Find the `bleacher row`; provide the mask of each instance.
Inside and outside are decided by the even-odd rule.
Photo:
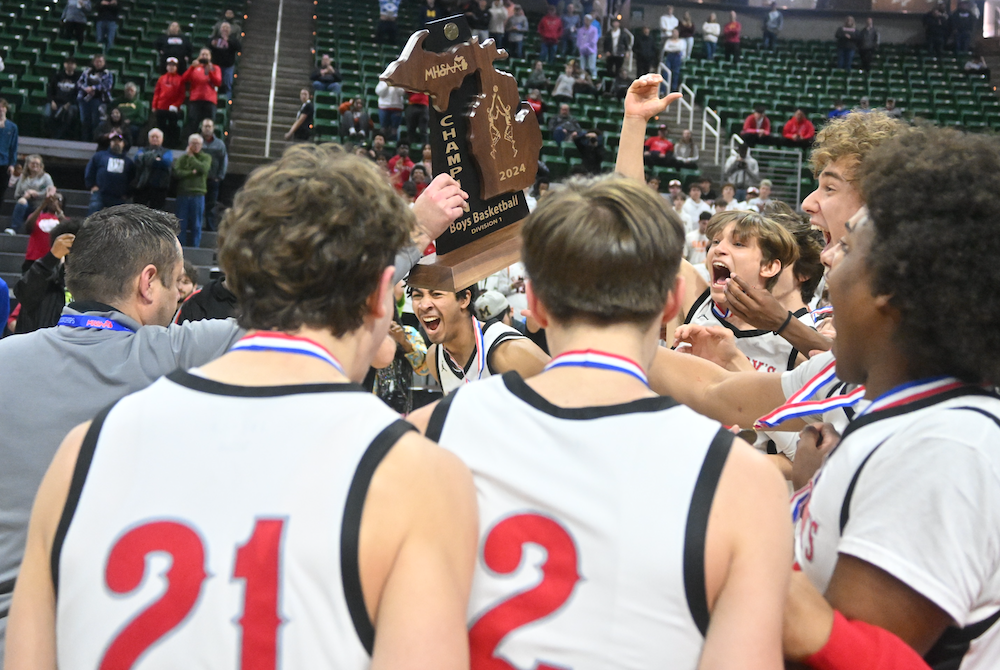
[[[89,59],[104,49],[95,40],[93,20],[88,28],[86,40],[81,44],[60,37],[59,24],[65,0],[4,0],[0,5],[0,52],[6,67],[0,78],[0,93],[12,106],[11,117],[18,125],[22,136],[44,136],[42,108],[47,99],[46,87],[49,77],[68,55],[74,55],[78,61],[78,71],[89,65]],[[245,0],[176,0],[166,3],[149,0],[122,0],[115,44],[106,55],[109,70],[116,74],[113,98],[120,98],[126,82],[135,82],[144,101],[151,102],[158,74],[154,44],[157,36],[165,31],[169,22],[177,20],[190,39],[195,52],[208,41],[214,24],[228,7],[241,12]],[[229,105],[219,104],[215,124],[223,129],[228,127]]]

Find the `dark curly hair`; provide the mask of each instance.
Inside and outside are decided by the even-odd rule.
[[[1000,235],[996,226],[1000,212],[1000,139],[983,135],[966,135],[955,130],[921,127],[885,142],[862,163],[859,178],[873,224],[874,238],[867,262],[873,273],[873,292],[891,296],[891,303],[902,315],[895,337],[910,363],[910,374],[915,378],[947,374],[971,383],[1000,383],[1000,306]]]
[[[280,159],[253,172],[227,212],[220,227],[218,256],[229,287],[237,297],[240,305],[239,323],[245,328],[291,332],[305,326],[330,330],[337,338],[362,326],[369,296],[377,289],[383,271],[406,242],[414,223],[413,214],[372,163],[347,153],[337,146],[299,144],[288,148]]]

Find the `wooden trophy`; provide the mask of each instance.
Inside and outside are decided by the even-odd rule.
[[[537,118],[530,106],[521,101],[515,77],[494,69],[493,62],[507,57],[506,51],[497,49],[493,39],[480,44],[462,16],[434,21],[410,37],[399,59],[390,64],[379,78],[394,86],[427,94],[431,102],[429,129],[434,174],[447,173],[459,182],[469,195],[469,211],[436,240],[437,256],[427,256],[409,272],[409,285],[439,290],[458,291],[520,260],[520,221],[529,214],[523,190],[534,185],[542,139]]]

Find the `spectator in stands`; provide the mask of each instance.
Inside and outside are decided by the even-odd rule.
[[[759,181],[759,166],[757,160],[750,155],[749,149],[746,144],[738,144],[736,148],[726,162],[724,170],[724,179],[734,185],[736,189],[736,199],[742,201],[749,186]]]
[[[573,88],[574,96],[579,95],[592,95],[597,96],[598,91],[590,72],[580,66],[579,62],[573,60],[569,61],[573,68],[574,83]]]
[[[429,182],[429,178],[427,170],[422,164],[418,163],[413,166],[410,172],[410,177],[407,183],[414,184],[414,198],[419,197],[425,190]]]
[[[730,21],[723,27],[723,45],[726,57],[730,59],[733,63],[738,63],[741,55],[741,25],[737,20],[737,15],[735,11],[730,11]]]
[[[218,276],[210,281],[201,289],[190,294],[178,311],[173,323],[179,324],[209,319],[226,319],[236,316],[237,298],[227,287],[223,276]]]
[[[24,228],[29,237],[25,255],[25,260],[22,266],[22,273],[27,271],[35,261],[44,256],[49,250],[54,239],[50,234],[59,224],[69,220],[64,213],[64,200],[63,195],[52,190],[51,194],[42,199],[36,209],[27,217]]]
[[[382,133],[398,142],[399,134],[399,128],[403,119],[404,102],[406,94],[405,90],[399,87],[391,86],[386,81],[379,81],[374,91],[378,97],[379,126]]]
[[[80,112],[82,131],[82,140],[88,142],[95,141],[95,130],[100,123],[102,117],[106,111],[107,104],[111,102],[111,93],[114,83],[114,76],[106,67],[106,62],[103,54],[98,54],[93,57],[91,66],[84,69],[78,81],[78,103]]]
[[[771,1],[768,13],[765,16],[762,29],[763,37],[763,48],[772,50],[776,49],[777,39],[783,27],[783,16],[777,6],[777,2]]]
[[[145,205],[153,209],[163,210],[171,179],[173,159],[173,152],[163,147],[164,133],[158,128],[153,128],[148,133],[148,146],[139,150],[134,160],[136,167],[136,181],[133,189],[135,203]]]
[[[674,166],[673,154],[674,152],[674,144],[667,138],[668,130],[666,124],[659,124],[656,135],[645,140],[643,155],[645,165],[652,166]]]
[[[693,49],[695,29],[695,25],[690,15],[686,10],[678,25],[678,31],[680,39],[685,42],[684,60],[690,59]]]
[[[158,35],[154,44],[159,56],[158,68],[161,73],[166,72],[168,59],[172,57],[176,59],[178,73],[183,74],[189,66],[192,53],[192,46],[189,37],[182,33],[180,24],[175,21],[169,24],[166,33]]]
[[[896,102],[895,99],[890,97],[886,99],[886,104],[882,111],[891,117],[897,119],[901,119],[903,114],[902,110],[896,106]]]
[[[963,69],[966,74],[981,74],[989,77],[990,71],[983,55],[973,55],[964,65]]]
[[[623,65],[616,74],[614,79],[606,79],[604,83],[606,89],[603,95],[619,100],[623,100],[634,79],[629,73],[626,67]]]
[[[96,21],[96,34],[97,42],[103,45],[105,54],[114,46],[116,35],[119,10],[118,0],[100,0],[97,6]]]
[[[465,11],[465,16],[472,31],[472,35],[478,38],[479,43],[483,43],[489,38],[490,16],[487,0],[472,0]]]
[[[739,203],[738,210],[745,211],[756,210],[748,203],[759,196],[759,189],[755,186],[749,186],[745,192],[745,200]]]
[[[241,43],[239,39],[232,35],[232,26],[228,23],[224,22],[220,27],[218,35],[210,39],[208,46],[211,53],[211,61],[221,69],[221,85],[218,91],[227,99],[231,97],[234,77],[235,60],[241,49]]]
[[[868,113],[871,111],[869,98],[866,96],[862,96],[860,99],[858,108],[854,111],[862,113]]]
[[[155,126],[163,131],[165,147],[174,148],[178,147],[180,139],[179,121],[180,117],[180,109],[185,100],[185,86],[181,75],[177,74],[178,62],[177,57],[167,57],[166,72],[158,78],[155,88],[152,105],[152,109],[155,116]]]
[[[672,179],[668,182],[667,189],[667,194],[671,201],[675,198],[681,198],[683,202],[687,198],[683,193],[682,185],[679,179]]]
[[[57,325],[66,302],[67,294],[65,279],[65,259],[70,254],[80,223],[61,216],[48,230],[40,235],[43,245],[40,256],[25,269],[13,288],[15,296],[20,304],[20,312],[14,332],[18,334],[30,333],[43,328],[49,328]]]
[[[674,149],[673,158],[676,165],[681,168],[688,169],[697,169],[697,164],[700,156],[698,146],[690,129],[682,129],[682,138],[675,144]],[[707,196],[707,192],[703,189],[702,193]]]
[[[683,56],[686,46],[685,42],[680,39],[678,30],[674,29],[664,44],[662,55],[664,64],[669,70],[671,75],[670,87],[671,91],[675,92],[679,90],[681,79]]]
[[[429,97],[423,93],[410,93],[407,106],[404,112],[404,117],[407,128],[407,142],[425,144],[428,139],[429,109]]]
[[[220,28],[222,23],[226,22],[230,24],[232,29],[232,34],[238,38],[242,36],[242,24],[240,20],[232,9],[226,9],[221,19],[214,24],[211,37],[217,37],[220,33]]]
[[[213,64],[211,50],[206,47],[200,50],[198,61],[182,75],[182,80],[189,86],[187,119],[188,128],[198,129],[204,119],[214,119],[218,100],[217,92],[222,80],[221,70],[217,65]]]
[[[711,205],[718,196],[713,189],[712,180],[708,175],[703,175],[699,178],[697,178],[691,183],[699,183],[701,187],[702,198]]]
[[[844,25],[838,28],[835,34],[835,38],[837,46],[837,58],[838,68],[850,71],[856,49],[858,45],[858,34],[855,25],[855,19],[851,16],[847,16]]]
[[[570,109],[568,104],[562,103],[559,108],[559,114],[551,117],[548,123],[552,136],[553,140],[559,143],[567,139],[574,141],[578,135],[583,134],[583,130],[579,123],[574,119],[570,113]]]
[[[312,99],[312,90],[308,88],[304,88],[300,90],[300,98],[301,106],[291,127],[284,135],[285,140],[302,141],[308,141],[311,139],[314,110]]]
[[[814,125],[806,116],[802,108],[797,108],[792,116],[784,125],[782,133],[786,145],[795,147],[806,148],[811,147],[815,136],[815,129]]]
[[[492,4],[488,7],[489,19],[488,31],[489,37],[494,40],[498,49],[503,48],[504,44],[508,15],[503,0],[493,0]]]
[[[323,54],[318,65],[313,71],[310,78],[312,83],[313,88],[317,91],[327,91],[335,93],[339,95],[342,89],[342,76],[329,54]]]
[[[418,12],[419,25],[423,27],[429,23],[439,18],[439,9],[436,5],[434,0],[425,0],[423,4],[420,5]]]
[[[524,57],[523,46],[525,36],[529,30],[529,23],[520,4],[514,5],[514,15],[509,18],[506,25],[506,47],[508,51],[514,57],[520,59]]]
[[[43,108],[49,135],[55,139],[75,139],[72,132],[80,119],[77,104],[79,75],[76,70],[76,60],[71,56],[66,56],[62,65],[50,76],[47,87],[47,105]]]
[[[11,217],[11,226],[15,232],[20,233],[25,224],[25,220],[29,213],[43,205],[46,200],[55,194],[56,188],[50,175],[45,171],[42,157],[36,153],[26,157],[23,171],[16,184],[14,194],[15,204]]]
[[[539,22],[537,30],[540,38],[540,59],[547,63],[552,62],[557,53],[563,29],[563,24],[557,13],[555,5],[549,5],[547,13]]]
[[[661,15],[660,20],[660,31],[662,35],[670,35],[674,29],[678,28],[679,24],[679,19],[674,14],[674,6],[667,6],[665,14]]]
[[[716,14],[712,12],[702,26],[702,34],[706,55],[706,59],[710,61],[714,60],[719,38],[722,31],[721,27],[717,20]]]
[[[0,98],[0,202],[1,204],[9,184],[9,178],[14,172],[17,161],[18,145],[19,138],[17,125],[7,118],[8,104],[5,99]]]
[[[204,223],[208,230],[212,231],[216,230],[216,207],[220,186],[226,175],[228,167],[228,155],[225,143],[221,137],[215,133],[214,121],[206,118],[202,122],[200,130],[203,141],[203,151],[211,157],[211,166],[207,176],[204,211]]]
[[[966,0],[962,0],[950,17],[950,26],[954,33],[954,51],[956,55],[970,51],[972,35],[977,23],[977,16],[972,12],[971,4]]]
[[[648,26],[643,26],[635,37],[633,48],[633,54],[636,64],[636,74],[638,78],[654,70],[658,61],[659,46],[658,42],[651,32]]]
[[[764,213],[766,207],[772,203],[771,195],[773,184],[770,179],[763,179],[760,183],[758,196],[748,200],[748,205],[760,213]]]
[[[769,118],[765,115],[765,108],[761,104],[754,107],[753,111],[745,120],[740,135],[748,146],[752,147],[759,143],[765,142],[769,139],[771,126]]]
[[[118,108],[112,108],[107,117],[95,130],[95,140],[100,148],[105,148],[107,140],[114,134],[121,135],[124,139],[124,151],[127,153],[132,145],[132,139],[133,135],[131,126],[123,116],[121,112]]]
[[[603,143],[603,137],[596,131],[592,130],[584,134],[579,134],[574,138],[574,142],[580,154],[582,162],[582,166],[586,174],[594,176],[599,175],[602,171],[602,163],[605,159],[606,153]]]
[[[566,4],[563,15],[561,17],[561,31],[558,54],[560,55],[571,54],[576,51],[576,34],[582,22],[582,17],[577,11],[578,7],[574,3],[570,2]]]
[[[827,115],[829,119],[834,119],[849,114],[850,110],[845,108],[844,101],[838,98],[834,103],[834,107]]]
[[[91,5],[90,0],[67,0],[67,4],[61,15],[61,38],[69,40],[71,39],[76,41],[78,47],[83,44],[86,34],[88,15],[91,10]]]
[[[626,29],[622,28],[618,19],[612,17],[610,28],[604,37],[603,48],[606,70],[606,76],[613,77],[617,75],[624,65],[625,57],[632,49],[634,39],[632,33]]]
[[[707,275],[707,270],[703,267],[706,256],[709,241],[705,233],[709,220],[713,217],[713,213],[704,211],[699,213],[698,218],[697,227],[686,234],[684,249],[684,258],[696,268],[700,275],[702,268]]]
[[[564,71],[557,79],[552,91],[552,96],[556,101],[565,102],[571,102],[574,97],[574,87],[576,83],[576,78],[574,75],[574,63],[571,61],[564,66]]]
[[[430,144],[423,144],[421,155],[421,161],[415,164],[424,167],[429,182],[433,174],[432,155],[432,149]]]
[[[399,0],[379,0],[379,20],[376,30],[376,41],[381,44],[395,45],[397,42],[397,24],[399,4]]]
[[[198,269],[189,261],[185,260],[183,265],[184,269],[182,274],[178,277],[177,284],[179,297],[178,302],[178,308],[197,290],[198,274]]]
[[[934,55],[939,56],[943,51],[950,31],[947,13],[944,5],[940,3],[924,16],[924,25],[925,29],[927,46]]]
[[[702,192],[700,183],[692,182],[689,187],[688,196],[681,210],[681,217],[684,222],[687,231],[697,230],[699,218],[702,213],[707,213],[711,215],[712,211],[711,205],[702,199]]]
[[[527,104],[531,107],[539,121],[540,124],[544,123],[544,115],[545,105],[541,97],[541,91],[537,88],[532,88],[529,93],[526,100]]]
[[[177,181],[177,194],[175,210],[180,223],[180,232],[178,236],[182,246],[199,248],[205,208],[205,195],[207,188],[207,181],[212,165],[212,157],[202,150],[204,141],[201,134],[193,134],[189,136],[187,150],[173,161],[173,173]]]
[[[132,145],[139,145],[141,139],[140,135],[149,118],[150,104],[140,98],[137,85],[133,82],[127,82],[123,90],[123,97],[115,102],[115,108],[120,112],[123,119],[127,124],[131,133],[131,137],[126,137]]]
[[[721,196],[715,203],[715,212],[727,211],[731,211],[739,209],[739,202],[735,185],[731,183],[727,183],[722,186]]]
[[[880,33],[874,26],[873,19],[868,17],[864,28],[858,33],[858,51],[861,61],[863,71],[868,72],[871,70],[873,61],[880,44]]]
[[[397,147],[397,154],[388,161],[388,168],[393,184],[399,189],[404,182],[409,181],[414,164],[409,155],[410,149],[409,145],[405,143],[400,143]]]
[[[85,170],[85,185],[91,192],[88,216],[103,209],[125,203],[134,175],[134,162],[125,155],[125,141],[122,135],[117,133],[109,136],[109,149],[97,151],[90,159]]]
[[[524,87],[530,90],[534,88],[548,90],[550,86],[550,82],[544,70],[544,63],[540,60],[534,62],[533,68],[530,72],[524,83]]]
[[[593,17],[589,14],[584,16],[581,27],[577,29],[576,37],[577,41],[577,49],[580,56],[582,67],[588,71],[592,77],[597,77],[597,69],[596,65],[599,30],[594,24]]]

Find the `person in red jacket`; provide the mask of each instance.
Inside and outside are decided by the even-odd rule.
[[[178,148],[180,139],[179,127],[180,109],[185,101],[185,85],[182,77],[178,72],[178,59],[174,57],[168,57],[166,64],[166,72],[157,79],[152,104],[152,109],[155,115],[155,127],[160,129],[164,134],[164,145],[169,148]]]
[[[649,138],[645,141],[643,155],[645,165],[650,166],[656,165],[663,166],[672,166],[675,164],[673,159],[674,145],[667,137],[667,126],[664,124],[659,124],[657,135]]]
[[[805,115],[804,111],[800,108],[795,110],[791,119],[784,124],[783,131],[783,135],[786,145],[791,146],[807,148],[811,147],[815,133],[815,128],[813,124]]]
[[[540,21],[538,27],[538,33],[541,39],[540,55],[540,59],[545,62],[551,62],[555,56],[563,28],[562,20],[558,17],[555,5],[549,5],[548,12]]]
[[[759,143],[768,143],[770,136],[770,120],[765,114],[765,109],[762,105],[754,106],[753,112],[746,118],[740,134],[746,144],[752,147]]]
[[[190,86],[188,105],[187,125],[191,133],[197,132],[203,119],[208,118],[214,121],[217,102],[217,89],[221,85],[222,77],[221,68],[211,63],[211,51],[207,48],[201,48],[197,63],[186,71],[181,79]]]

